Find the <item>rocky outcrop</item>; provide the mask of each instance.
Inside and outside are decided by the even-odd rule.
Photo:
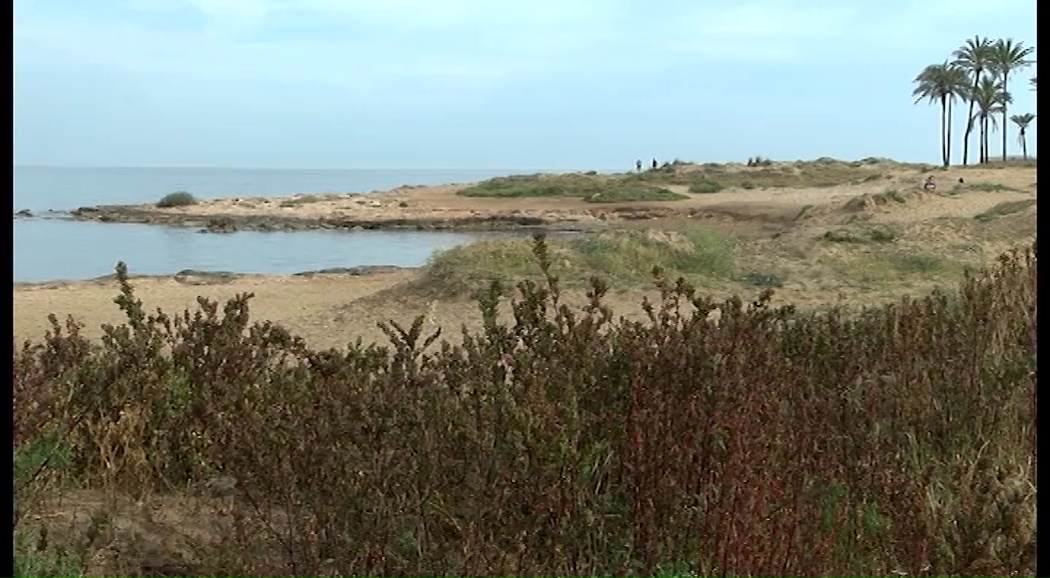
[[[149,224],[200,228],[201,232],[216,233],[228,233],[242,230],[265,231],[284,231],[330,229],[404,229],[427,230],[501,230],[551,226],[556,224],[557,220],[510,212],[471,215],[459,217],[446,217],[437,212],[432,216],[414,217],[352,218],[337,216],[325,218],[307,218],[295,216],[255,215],[236,215],[204,216],[197,214],[155,210],[136,206],[101,206],[97,207],[82,207],[69,213],[71,219],[107,222]]]

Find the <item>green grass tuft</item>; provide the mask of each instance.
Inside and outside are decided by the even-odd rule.
[[[750,272],[742,277],[742,281],[750,286],[769,288],[778,288],[783,286],[784,280],[781,275],[773,273],[764,273]]]
[[[1036,205],[1036,199],[1026,199],[1024,200],[1012,201],[1000,203],[974,217],[978,222],[988,222],[1001,217],[1022,212],[1028,208]]]
[[[1018,189],[994,182],[978,182],[980,183],[968,184],[959,184],[954,187],[952,191],[958,191],[969,190],[983,192],[1018,192]]]
[[[821,239],[834,243],[849,243],[860,244],[872,242],[879,243],[886,243],[895,241],[899,238],[899,234],[891,228],[883,225],[875,225],[866,229],[860,230],[845,228],[836,229],[825,232]]]
[[[592,175],[541,175],[517,175],[490,179],[459,191],[457,195],[469,197],[514,198],[577,198],[594,203],[606,203],[652,201],[673,201],[687,199],[688,197],[671,191],[663,187],[641,182],[636,179],[625,179]]]
[[[635,230],[613,231],[548,241],[553,263],[552,270],[569,286],[584,284],[593,275],[609,278],[625,285],[645,285],[651,283],[653,266],[659,266],[671,275],[681,275],[693,278],[725,278],[732,274],[734,267],[733,243],[727,237],[699,227],[692,226],[676,230]],[[509,283],[522,278],[534,278],[541,275],[529,241],[522,239],[502,239],[459,246],[440,253],[431,258],[419,283],[420,288],[455,294],[476,290],[481,282],[496,280]]]
[[[716,193],[724,189],[725,187],[716,181],[708,179],[702,179],[690,185],[689,192],[699,194],[705,194]]]

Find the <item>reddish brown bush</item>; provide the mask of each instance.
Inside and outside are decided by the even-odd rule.
[[[344,350],[313,351],[278,326],[249,322],[247,294],[223,307],[201,298],[199,311],[180,315],[147,314],[118,266],[126,323],[107,329],[101,345],[89,346],[71,320],[63,333],[56,322],[43,343],[14,350],[15,450],[52,431],[67,432],[72,460],[59,473],[45,465],[26,479],[59,474],[89,487],[104,486],[139,496],[173,490],[221,474],[237,478],[238,529],[211,553],[214,571],[247,575],[796,575],[948,575],[1034,571],[1035,249],[1005,255],[994,268],[948,292],[855,313],[806,314],[768,307],[769,291],[752,304],[707,301],[684,282],[673,284],[656,274],[663,295],[646,324],[615,320],[601,301],[607,287],[593,280],[590,307],[575,312],[560,303],[557,279],[519,285],[512,326],[497,324],[499,286],[479,300],[485,330],[424,354],[437,335],[422,335],[422,318],[409,328],[386,325],[391,347],[352,345]],[[550,267],[541,237],[535,251],[546,272]],[[722,309],[719,323],[707,320],[714,307]]]

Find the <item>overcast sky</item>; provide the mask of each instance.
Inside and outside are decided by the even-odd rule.
[[[15,0],[15,163],[84,166],[317,168],[608,169],[630,166],[636,158],[725,162],[760,155],[782,160],[879,156],[912,161],[939,162],[938,106],[912,103],[912,80],[925,65],[940,62],[971,36],[1011,37],[1031,47],[1036,37],[1034,0],[720,0]],[[1034,66],[1011,79],[1012,113],[1035,112],[1035,94],[1027,88]],[[1020,154],[1014,127],[1009,127],[1010,152]],[[1035,152],[1036,128],[1030,129],[1029,152]]]

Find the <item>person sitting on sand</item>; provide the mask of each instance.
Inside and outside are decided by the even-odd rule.
[[[931,174],[926,180],[923,186],[924,190],[929,190],[931,191],[936,189],[936,185],[934,181],[934,178]]]

